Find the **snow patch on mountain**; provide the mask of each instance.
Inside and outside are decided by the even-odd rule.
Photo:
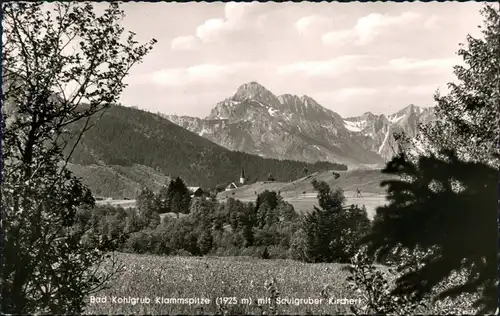
[[[354,121],[343,120],[346,129],[353,132],[361,132],[364,126],[365,124],[366,126],[366,121],[352,122]]]
[[[268,112],[271,116],[275,116],[275,114],[279,111],[273,108],[268,108]]]
[[[402,119],[405,115],[401,115],[399,116],[389,116],[388,119],[390,122],[394,124],[395,123],[396,123]]]
[[[388,125],[387,130],[385,134],[384,139],[380,146],[378,150],[378,154],[381,154],[381,152],[385,145],[388,139],[390,130],[390,128]]]
[[[211,134],[211,130],[210,130],[205,127],[203,127],[201,131],[197,134],[201,136],[202,136],[206,134]]]

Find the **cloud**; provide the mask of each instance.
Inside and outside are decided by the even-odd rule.
[[[256,2],[250,3],[244,3],[228,2],[230,3],[226,3],[224,10],[226,19],[229,21],[236,21],[240,20],[244,18],[246,13],[248,14],[247,10],[256,4]]]
[[[407,86],[399,85],[394,88],[390,88],[388,92],[392,92],[408,94],[427,95],[431,96],[435,93],[438,88],[441,88],[437,85],[417,85]]]
[[[197,27],[193,35],[181,36],[174,38],[171,43],[171,50],[192,50],[198,48],[201,43],[213,43],[221,40],[233,32],[242,31],[257,27],[258,28],[263,28],[264,17],[254,14],[259,11],[254,9],[260,4],[258,2],[242,3],[229,2],[225,4],[224,11],[224,17],[208,19]]]
[[[351,30],[339,30],[341,31],[336,31],[327,33],[322,36],[322,40],[324,44],[329,44],[327,45],[334,44],[339,44],[343,43],[348,40],[353,38],[355,35],[353,31]]]
[[[336,90],[332,92],[332,95],[337,99],[346,99],[357,96],[371,95],[377,93],[378,89],[373,88],[361,87],[351,87],[349,88],[345,88]]]
[[[300,73],[310,76],[337,76],[348,71],[353,70],[360,61],[366,58],[366,56],[360,55],[344,55],[333,59],[320,61],[307,61],[289,64],[278,67],[278,74],[285,75]]]
[[[393,59],[389,61],[390,67],[397,70],[412,70],[427,69],[425,70],[432,69],[444,69],[442,68],[448,69],[452,67],[457,64],[461,60],[458,58],[454,58],[432,59],[421,59],[401,58]]]
[[[196,36],[204,42],[212,42],[218,40],[222,35],[230,30],[232,22],[226,21],[223,19],[210,19],[206,21],[201,25],[196,28]]]
[[[224,12],[225,14],[224,18],[216,18],[207,20],[196,28],[196,35],[202,42],[214,42],[220,40],[233,31],[244,30],[251,27],[261,26],[262,22],[262,19],[255,15],[253,11],[259,4],[258,2],[242,3],[229,2],[225,4]]]
[[[240,63],[221,64],[211,63],[194,65],[186,68],[170,68],[164,69],[142,76],[142,82],[146,82],[161,86],[169,86],[178,87],[190,85],[207,84],[211,84],[230,81],[236,76],[240,76],[242,74],[247,74],[251,75],[262,70],[263,65],[246,62],[238,62]]]
[[[331,26],[332,22],[331,19],[326,18],[322,16],[316,15],[306,16],[301,18],[295,23],[295,27],[298,33],[302,35],[307,35],[311,33],[324,30]]]
[[[182,36],[174,38],[171,43],[171,49],[174,50],[193,50],[199,47],[199,40],[198,38],[194,36],[189,35],[187,36]]]
[[[452,68],[456,65],[461,63],[461,59],[458,57],[449,58],[425,59],[420,59],[408,58],[404,57],[389,60],[386,64],[375,66],[362,66],[360,70],[375,71],[385,70],[392,71],[405,72],[410,71],[412,72],[417,71],[426,73],[430,73],[451,72]]]
[[[345,41],[348,40],[354,41],[357,45],[365,45],[373,41],[385,29],[399,25],[409,24],[412,23],[420,17],[419,14],[412,12],[405,12],[396,16],[392,16],[387,14],[383,15],[378,13],[372,13],[357,20],[355,26],[351,29],[340,30],[329,32],[323,35],[322,39],[323,43],[329,45],[336,44],[340,44]]]

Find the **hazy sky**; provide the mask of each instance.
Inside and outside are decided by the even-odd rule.
[[[367,111],[390,114],[411,103],[422,106],[433,106],[433,94],[437,88],[446,89],[446,83],[455,79],[451,67],[461,61],[455,53],[468,34],[478,36],[482,18],[479,13],[482,4],[472,2],[390,3],[273,3],[163,3],[130,2],[122,5],[127,14],[123,27],[137,33],[140,40],[145,41],[153,37],[159,42],[142,64],[135,66],[126,81],[129,85],[121,100],[123,104],[165,113],[203,117],[220,101],[233,95],[241,84],[255,80],[277,95],[287,93],[310,96],[326,107],[344,116],[359,115]]]

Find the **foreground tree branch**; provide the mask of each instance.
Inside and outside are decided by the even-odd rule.
[[[118,269],[113,260],[107,261],[105,253],[115,248],[108,242],[86,244],[83,240],[88,232],[76,224],[79,209],[93,207],[94,200],[89,190],[66,169],[66,164],[82,136],[97,113],[102,112],[117,101],[125,86],[123,80],[134,65],[142,61],[156,41],[140,45],[134,39],[134,32],[126,33],[120,23],[125,14],[116,3],[111,3],[101,16],[96,15],[91,3],[55,3],[49,10],[43,3],[4,3],[3,7],[4,29],[2,79],[4,116],[3,133],[3,181],[1,190],[3,253],[1,281],[1,312],[23,314],[34,313],[81,313],[85,305],[84,298],[89,294],[101,289]],[[68,133],[68,127],[82,120],[87,121],[83,129],[75,135]],[[111,267],[107,272],[97,267],[111,261]],[[75,139],[69,154],[64,152],[70,139]],[[91,272],[97,268],[99,273]]]

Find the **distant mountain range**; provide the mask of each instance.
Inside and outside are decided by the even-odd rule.
[[[434,109],[424,109],[411,105],[396,113],[388,116],[366,113],[358,117],[343,118],[338,114],[325,108],[308,96],[300,97],[288,94],[276,96],[255,81],[241,86],[233,96],[217,104],[206,119],[156,114],[124,106],[111,106],[89,131],[84,134],[71,159],[70,169],[86,183],[96,195],[107,196],[115,198],[134,198],[139,189],[145,187],[157,189],[174,176],[181,176],[188,185],[210,188],[238,180],[243,167],[249,182],[267,180],[270,174],[278,181],[290,181],[316,171],[341,170],[362,165],[380,165],[392,155],[391,146],[393,133],[402,130],[413,136],[419,123],[434,119]],[[12,116],[16,115],[16,109],[6,101],[3,112]],[[81,130],[83,122],[73,124],[72,129]]]
[[[169,120],[230,150],[236,150],[271,158],[283,158],[310,162],[321,161],[339,161],[352,167],[362,165],[381,165],[393,156],[395,145],[393,136],[395,132],[404,131],[409,137],[414,137],[419,123],[427,123],[435,118],[433,108],[422,108],[412,104],[389,116],[375,114],[368,112],[360,116],[344,118],[337,113],[322,106],[311,97],[286,94],[277,96],[256,82],[250,82],[239,87],[234,95],[217,104],[205,119],[186,116],[163,115]]]

